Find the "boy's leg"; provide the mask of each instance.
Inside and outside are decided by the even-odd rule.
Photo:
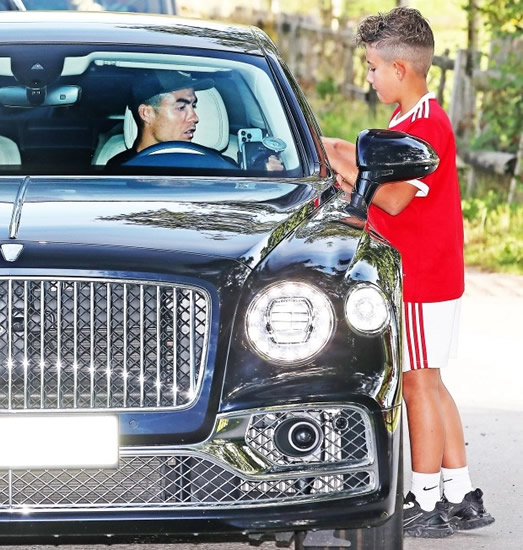
[[[464,435],[460,414],[458,409],[450,393],[439,376],[439,393],[445,432],[445,444],[442,459],[442,467],[450,469],[464,468],[467,464]],[[440,373],[439,369],[435,369]]]
[[[445,428],[439,394],[439,371],[435,369],[422,369],[403,373],[403,393],[406,406],[411,450],[412,472],[411,489],[405,498],[404,515],[404,531],[407,536],[430,537],[445,537],[453,533],[446,514],[446,509],[441,501],[440,482],[441,463],[445,445]]]
[[[440,391],[442,406],[444,412],[446,436],[442,465],[442,477],[445,503],[447,507],[447,511],[451,525],[458,530],[468,530],[488,526],[496,520],[487,512],[483,503],[483,494],[480,488],[473,490],[466,459],[464,436],[459,412],[453,399],[441,380],[440,385]]]
[[[427,511],[432,510],[441,497],[440,480],[440,473],[445,444],[445,427],[442,416],[442,409],[439,397],[439,371],[435,369],[421,369],[416,371],[404,372],[403,377],[403,395],[406,406],[409,431],[412,472],[411,490],[422,509]]]
[[[433,489],[436,471],[441,470],[443,479],[443,512],[447,511],[452,525],[459,529],[471,529],[491,524],[494,520],[484,508],[481,489],[473,490],[467,465],[463,430],[459,411],[452,397],[441,379],[439,367],[446,366],[457,346],[457,336],[459,320],[459,300],[439,303],[423,304],[405,303],[404,346],[404,394],[410,433],[413,476],[411,489],[412,497],[421,510],[437,512],[439,505],[433,506],[439,494]]]
[[[441,499],[441,488],[440,484],[441,468],[446,445],[446,409],[449,402],[441,399],[440,390],[441,381],[439,368],[428,368],[446,364],[453,337],[452,330],[452,319],[455,315],[456,308],[454,303],[438,306],[416,303],[404,303],[404,339],[403,390],[407,413],[411,448],[412,474],[411,489],[406,497],[404,511],[404,530],[406,535],[429,537],[436,536],[442,537],[453,533],[453,529],[449,524],[445,506]],[[413,530],[411,521],[416,515],[420,518]]]
[[[403,396],[406,404],[411,450],[412,471],[423,473],[433,473],[440,472],[445,445],[445,425],[443,419],[443,410],[440,398],[439,388],[440,382],[439,369],[430,369],[426,368],[403,373]]]

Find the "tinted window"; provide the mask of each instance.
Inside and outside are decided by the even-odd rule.
[[[176,13],[175,4],[175,0],[74,0],[24,0],[24,4],[28,10],[71,10],[94,11],[119,11],[149,13]]]
[[[3,154],[0,164],[1,174],[92,174],[105,172],[131,174],[194,174],[198,175],[233,174],[240,177],[256,175],[286,177],[303,175],[295,140],[278,92],[264,59],[258,56],[238,55],[223,57],[216,53],[199,55],[121,49],[117,51],[94,47],[73,48],[47,44],[43,58],[40,47],[23,45],[0,48],[0,137]],[[171,92],[169,87],[173,81],[183,83],[184,88]]]

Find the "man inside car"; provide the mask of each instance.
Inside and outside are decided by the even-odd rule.
[[[200,90],[204,90],[214,87],[214,81],[210,79],[197,79],[182,71],[157,71],[137,82],[132,89],[130,108],[138,129],[138,133],[132,148],[122,152],[109,160],[107,167],[113,168],[131,161],[139,153],[149,147],[162,143],[174,141],[192,142],[199,120],[196,110],[198,101],[195,92]],[[276,155],[270,155],[265,163],[265,167],[268,171],[283,170],[283,165]],[[231,159],[231,165],[235,165]]]

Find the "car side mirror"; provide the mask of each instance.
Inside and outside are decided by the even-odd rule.
[[[426,141],[403,132],[378,129],[369,129],[361,132],[358,136],[356,143],[356,160],[358,168],[358,175],[346,210],[352,216],[365,220],[369,206],[375,193],[381,184],[421,178],[435,171],[439,163],[439,159],[434,150]]]

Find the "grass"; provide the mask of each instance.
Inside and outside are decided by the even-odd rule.
[[[462,199],[465,235],[465,265],[487,271],[523,274],[523,205],[520,201],[510,205],[506,204],[506,181],[502,184],[493,177],[483,176],[483,182],[477,186],[474,196]],[[371,112],[365,103],[357,101],[351,101],[334,92],[331,86],[325,85],[317,96],[308,98],[320,124],[324,135],[342,138],[354,142],[361,129],[374,127],[381,128],[386,127],[392,109],[378,104],[375,112]],[[460,170],[460,179],[465,180],[465,174]]]

